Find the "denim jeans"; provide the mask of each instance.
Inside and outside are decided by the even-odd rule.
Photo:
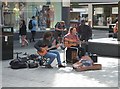
[[[58,51],[54,50],[51,50],[48,52],[47,53],[44,57],[46,58],[50,58],[50,61],[49,59],[48,64],[51,64],[56,57],[57,59],[58,65],[61,65],[60,55]]]

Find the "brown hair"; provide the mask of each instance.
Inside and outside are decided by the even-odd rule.
[[[69,33],[72,33],[72,30],[77,27],[73,27],[69,29]]]
[[[52,33],[50,32],[45,32],[43,36],[43,39],[45,39],[52,36]]]

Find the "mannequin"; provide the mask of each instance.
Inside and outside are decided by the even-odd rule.
[[[50,22],[50,28],[53,28],[54,22],[54,6],[53,5],[48,9],[48,13]]]
[[[24,8],[25,10],[24,6],[25,7],[21,2],[20,9],[20,14],[19,12],[20,19],[24,20]]]

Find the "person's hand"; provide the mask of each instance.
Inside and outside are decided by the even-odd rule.
[[[56,47],[57,48],[61,45],[59,44],[57,44]]]
[[[45,46],[44,49],[47,50],[48,48],[48,46]]]

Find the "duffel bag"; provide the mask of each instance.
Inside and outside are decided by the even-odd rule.
[[[11,61],[9,62],[11,63],[9,63],[12,69],[16,69],[27,68],[27,66],[26,62],[22,61],[19,60],[19,59],[15,59]]]

